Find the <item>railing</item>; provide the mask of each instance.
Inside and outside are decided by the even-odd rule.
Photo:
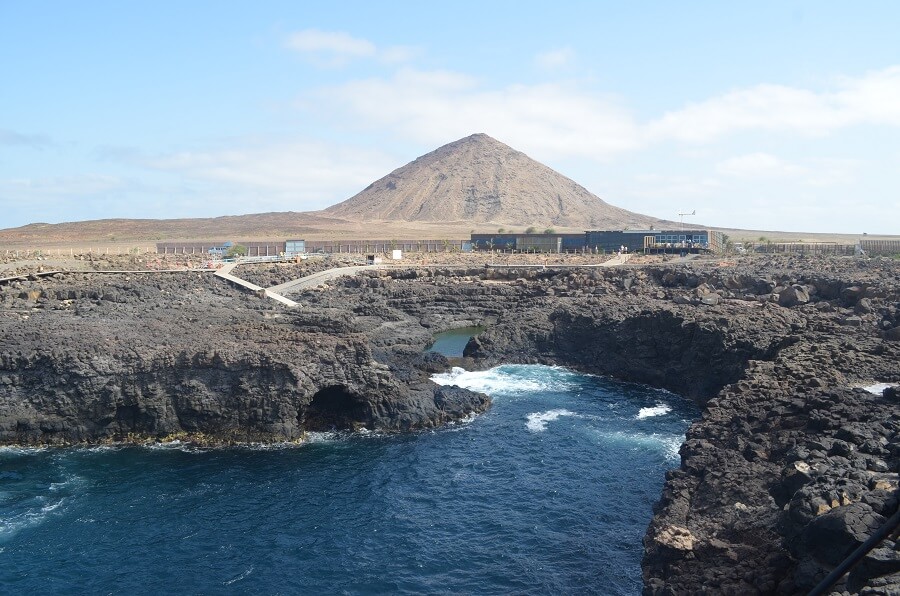
[[[857,245],[853,244],[849,244],[802,242],[795,243],[775,243],[757,244],[754,251],[764,253],[784,253],[838,255],[849,256],[856,254]]]

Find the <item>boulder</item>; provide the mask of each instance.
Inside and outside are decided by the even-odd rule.
[[[865,289],[859,286],[852,286],[846,287],[841,290],[840,295],[841,299],[845,305],[849,307],[853,306],[865,295]]]
[[[717,294],[707,294],[702,296],[700,300],[701,304],[709,306],[715,306],[719,304],[720,300],[720,296]]]
[[[653,539],[661,546],[680,551],[693,551],[695,543],[695,538],[689,529],[679,526],[669,525],[659,530]]]
[[[868,314],[873,312],[874,308],[872,302],[869,298],[861,298],[857,303],[854,308],[854,309],[857,314]]]
[[[800,285],[795,285],[784,288],[778,295],[778,304],[784,307],[790,307],[808,303],[810,298],[809,294],[806,288]]]
[[[841,324],[846,326],[859,327],[862,323],[862,319],[858,316],[846,316],[841,319]]]
[[[835,507],[813,519],[804,530],[803,539],[808,552],[814,560],[829,567],[838,565],[884,523],[884,517],[874,512],[871,507],[863,503],[851,503],[845,506]]]

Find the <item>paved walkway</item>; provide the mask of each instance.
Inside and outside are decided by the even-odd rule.
[[[603,267],[612,267],[622,265],[626,263],[630,259],[632,255],[631,253],[626,253],[622,254],[618,254],[612,258],[598,265],[598,266]]]
[[[255,292],[262,292],[265,296],[290,307],[300,306],[297,303],[273,291],[258,286],[231,274],[231,272],[237,265],[237,263],[228,263],[215,271],[215,275],[219,277]]]
[[[361,271],[383,268],[385,266],[379,265],[361,265],[359,266],[348,266],[335,268],[319,272],[300,278],[267,288],[267,291],[275,292],[280,294],[300,291],[306,289],[318,286],[328,281],[336,278],[355,274]]]

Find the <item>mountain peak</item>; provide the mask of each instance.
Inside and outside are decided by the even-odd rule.
[[[420,221],[443,222],[458,221],[525,226],[554,226],[594,228],[648,227],[659,220],[609,205],[570,179],[484,133],[476,133],[440,147],[381,178],[353,197],[325,210],[328,215],[358,221]]]

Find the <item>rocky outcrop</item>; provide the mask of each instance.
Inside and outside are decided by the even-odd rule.
[[[310,429],[360,426],[400,429],[428,426],[486,408],[487,397],[431,384],[426,376],[449,365],[445,359],[421,354],[434,331],[477,324],[489,327],[465,348],[469,366],[486,367],[502,362],[557,364],[669,389],[696,400],[704,412],[687,432],[679,468],[670,472],[645,538],[644,579],[647,594],[719,593],[752,594],[806,592],[896,509],[900,446],[900,411],[896,389],[874,394],[858,387],[875,382],[900,383],[900,344],[892,335],[900,323],[900,264],[890,260],[775,258],[604,269],[505,268],[414,268],[373,271],[290,296],[304,305],[301,311],[287,311],[205,277],[143,280],[70,276],[23,282],[0,293],[0,437],[7,442],[53,442],[198,431],[241,440],[293,438]],[[866,558],[837,588],[855,593],[888,594],[900,590],[897,541],[889,540]]]
[[[488,269],[479,271],[379,272],[352,281],[339,292],[310,293],[306,298],[328,305],[339,294],[346,303],[350,283],[362,289],[367,305],[383,313],[408,313],[436,328],[474,319],[491,326],[467,345],[466,354],[477,367],[509,362],[545,362],[663,387],[690,397],[704,407],[703,416],[688,431],[679,469],[671,471],[645,540],[644,576],[647,594],[716,593],[802,593],[810,589],[896,507],[897,473],[900,468],[900,414],[895,393],[876,395],[856,387],[875,381],[900,382],[900,350],[887,331],[897,326],[900,309],[900,266],[890,261],[774,259],[743,263],[600,270]],[[885,594],[898,589],[896,542],[889,541],[842,581],[841,589]],[[421,277],[428,279],[427,289],[417,290]]]
[[[66,443],[152,439],[186,435],[211,442],[296,440],[307,431],[366,427],[392,431],[429,427],[484,410],[490,402],[487,396],[432,384],[424,373],[397,356],[404,340],[394,342],[395,350],[373,350],[371,341],[379,329],[342,311],[296,312],[276,307],[229,287],[209,274],[112,275],[69,274],[8,287],[2,293],[0,352],[0,442],[21,444]],[[419,352],[431,336],[417,325],[405,338]]]
[[[514,360],[551,362],[666,388],[693,398],[704,407],[703,417],[688,430],[680,468],[671,472],[645,540],[644,578],[646,594],[729,593],[739,594],[806,593],[897,508],[897,472],[900,467],[900,411],[895,390],[879,396],[855,387],[874,380],[900,382],[900,351],[885,330],[893,329],[900,313],[900,267],[892,261],[810,261],[800,259],[724,267],[647,268],[641,271],[557,275],[546,282],[536,279],[521,282],[538,301],[547,294],[557,297],[552,310],[512,314],[470,343],[468,354],[487,363]],[[900,588],[900,560],[895,541],[889,541],[842,581],[843,590],[893,593]]]

